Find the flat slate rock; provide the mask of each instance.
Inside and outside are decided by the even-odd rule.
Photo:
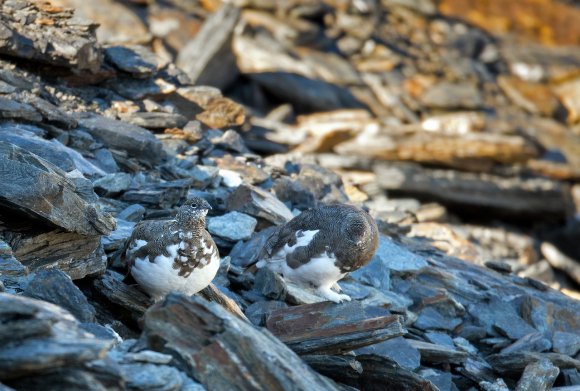
[[[452,331],[464,321],[458,317],[452,317],[442,314],[436,309],[432,307],[426,307],[420,312],[418,317],[414,324],[417,328],[425,330],[433,329],[436,330],[443,330]]]
[[[546,391],[551,390],[553,384],[560,372],[559,368],[553,365],[551,361],[546,359],[541,360],[527,365],[522,376],[517,385],[516,391]]]
[[[164,153],[162,148],[162,144],[150,131],[135,125],[120,121],[100,116],[93,116],[88,118],[80,119],[79,124],[84,128],[95,138],[110,148],[125,151],[131,156],[138,158],[139,160],[151,163],[158,163],[164,159]]]
[[[317,303],[292,307],[275,311],[267,318],[266,325],[271,332],[295,351],[301,354],[340,354],[358,348],[376,343],[405,334],[406,330],[402,326],[400,317],[396,315],[390,315],[388,311],[379,307],[364,306],[358,302],[349,302],[338,305],[328,302]]]
[[[372,354],[389,358],[403,368],[413,371],[420,367],[421,361],[421,355],[418,350],[414,347],[403,337],[396,337],[382,342],[358,349],[354,352],[358,355],[361,354]]]
[[[488,333],[492,335],[496,328],[503,334],[514,340],[522,338],[531,333],[538,331],[525,321],[522,317],[518,315],[512,304],[505,302],[495,296],[488,303],[482,302],[468,307],[469,313],[483,325],[488,328]]]
[[[384,268],[392,271],[404,273],[408,272],[411,273],[419,270],[427,265],[426,259],[420,256],[415,254],[385,235],[380,234],[379,239],[379,246],[375,255],[371,261],[370,266],[376,276],[385,276],[387,272]],[[380,282],[374,281],[372,277],[367,277],[367,281],[371,281],[378,288],[388,288],[385,284],[384,279]],[[365,275],[365,271],[361,271],[361,277]]]
[[[2,318],[0,333],[0,379],[7,379],[28,378],[37,374],[102,358],[112,343],[96,339],[91,335],[79,329],[78,323],[70,313],[55,305],[38,300],[8,294],[0,293],[0,318]]]
[[[257,385],[266,389],[287,390],[310,390],[314,389],[337,390],[332,382],[314,372],[288,348],[274,337],[250,324],[237,318],[217,305],[195,296],[189,298],[183,295],[171,294],[162,301],[151,307],[144,316],[141,344],[160,352],[172,355],[186,374],[193,377],[209,389],[254,389]],[[184,340],[183,335],[190,336]]]
[[[106,60],[113,64],[117,68],[136,77],[145,77],[151,75],[157,71],[158,63],[155,54],[143,46],[137,45],[132,45],[130,46],[112,46],[105,49],[104,52]]]
[[[241,240],[246,240],[250,238],[257,224],[257,220],[254,218],[246,214],[233,211],[217,217],[210,217],[208,220],[207,227],[209,232],[222,238],[234,242]]]
[[[177,65],[186,72],[193,82],[198,85],[208,85],[217,87],[224,90],[234,81],[238,73],[235,56],[232,50],[232,42],[234,35],[234,29],[238,22],[240,15],[240,9],[234,5],[224,4],[219,10],[208,17],[198,33],[180,51],[176,61]]]
[[[580,335],[574,333],[555,331],[552,338],[553,344],[553,349],[555,352],[565,354],[571,356],[575,356],[580,350]]]
[[[187,118],[178,113],[152,112],[139,112],[131,114],[123,115],[122,114],[121,119],[134,125],[153,130],[160,130],[176,128],[183,128],[188,122]]]
[[[37,299],[46,301],[58,305],[72,313],[80,322],[94,322],[96,311],[79,288],[74,285],[70,278],[62,271],[56,269],[40,270],[35,274],[23,293],[26,296]]]
[[[97,25],[87,21],[83,23],[78,19],[73,19],[73,11],[38,3],[21,0],[17,1],[3,2],[0,6],[0,22],[2,26],[2,32],[0,42],[0,53],[29,60],[80,70],[98,71],[102,61],[101,49],[97,42],[95,33]],[[38,24],[39,19],[44,21],[43,25]]]
[[[231,194],[227,200],[227,206],[228,210],[241,212],[256,217],[264,219],[276,225],[282,224],[290,220],[294,217],[291,211],[280,201],[272,194],[260,188],[246,184],[242,184]]]
[[[22,212],[30,216],[41,219],[69,231],[85,235],[96,235],[109,233],[115,226],[114,219],[109,215],[103,214],[92,204],[83,199],[75,186],[60,169],[33,154],[13,145],[0,141],[0,181],[4,184],[0,189],[0,204]]]
[[[7,119],[15,119],[33,122],[42,122],[42,116],[35,108],[28,104],[19,102],[18,101],[2,97],[0,97],[0,118]]]

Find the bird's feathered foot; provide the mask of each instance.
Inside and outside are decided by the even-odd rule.
[[[316,291],[317,294],[335,303],[341,303],[347,301],[351,301],[351,297],[347,295],[334,292],[330,287],[319,287]]]

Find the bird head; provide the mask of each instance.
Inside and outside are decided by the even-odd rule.
[[[186,223],[193,219],[197,219],[205,217],[212,208],[207,201],[199,197],[195,197],[186,201],[178,210],[176,218],[179,222]]]

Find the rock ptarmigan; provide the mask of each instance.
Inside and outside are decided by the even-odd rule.
[[[375,221],[367,212],[354,206],[343,204],[332,204],[307,210],[277,229],[269,238],[260,255],[257,268],[267,267],[290,281],[315,287],[318,294],[333,302],[350,301],[350,296],[334,292],[331,288],[348,273],[358,269],[368,263],[374,255],[378,246],[378,229]]]
[[[194,198],[185,202],[178,210],[174,220],[159,220],[143,221],[137,224],[128,242],[125,254],[130,273],[142,289],[146,292],[157,302],[170,292],[176,291],[191,295],[198,292],[210,284],[219,269],[220,263],[220,258],[218,250],[211,236],[205,229],[205,217],[211,208],[205,200],[198,198]]]

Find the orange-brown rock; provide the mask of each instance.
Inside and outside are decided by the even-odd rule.
[[[561,106],[560,102],[549,86],[541,83],[534,83],[522,80],[516,77],[505,76],[501,75],[497,80],[499,85],[503,91],[513,103],[530,113],[551,117],[554,115]]]
[[[359,134],[357,138],[338,145],[334,148],[338,153],[347,155],[351,154],[365,156],[385,160],[396,160],[443,164],[448,166],[481,171],[486,171],[495,163],[502,163],[507,164],[526,161],[538,155],[539,151],[533,143],[519,136],[487,133],[472,133],[460,135],[431,133],[423,131],[411,132],[388,132],[381,131],[374,134],[367,132]]]
[[[580,44],[580,9],[573,4],[568,4],[558,0],[472,0],[441,0],[439,4],[439,11],[444,15],[462,18],[493,33],[514,33],[520,36],[551,45],[573,45]]]

